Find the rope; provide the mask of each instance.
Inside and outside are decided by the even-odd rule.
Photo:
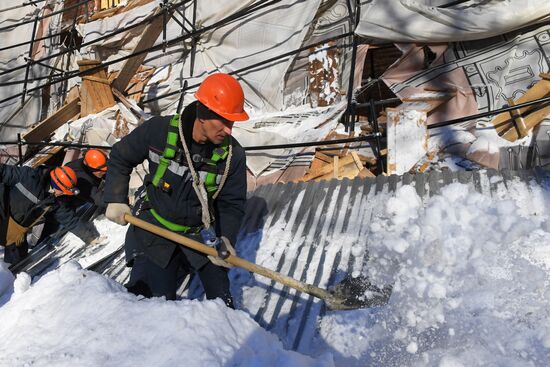
[[[225,183],[229,173],[230,166],[232,155],[232,145],[230,140],[229,146],[228,155],[226,159],[226,163],[225,167],[224,172],[219,185],[217,191],[213,194],[212,199],[215,200],[220,192]]]
[[[205,229],[209,229],[212,222],[212,217],[210,213],[208,202],[208,196],[203,182],[198,175],[193,165],[193,163],[183,132],[181,117],[178,126],[178,130],[181,142],[184,149],[185,155],[192,178],[192,184],[201,204],[202,212],[202,221]],[[224,185],[228,175],[231,157],[232,157],[232,144],[229,144],[228,159],[227,157],[225,170],[219,185],[215,193],[213,194],[212,199],[216,198]]]

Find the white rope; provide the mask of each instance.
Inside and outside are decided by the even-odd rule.
[[[181,116],[178,122],[178,130],[181,142],[184,149],[185,155],[192,178],[192,184],[201,204],[202,212],[202,220],[205,230],[209,228],[212,221],[212,217],[210,213],[208,202],[208,197],[203,180],[201,180],[194,167],[192,159],[187,146],[183,132]],[[213,195],[212,199],[216,198],[224,185],[229,171],[230,162],[232,155],[232,144],[229,144],[229,150],[224,173],[216,191]]]

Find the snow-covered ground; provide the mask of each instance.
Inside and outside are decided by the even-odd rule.
[[[4,265],[0,263],[0,337],[7,342],[0,355],[0,366],[131,366],[138,365],[171,366],[176,365],[209,366],[434,366],[448,367],[469,366],[547,366],[550,360],[550,225],[548,192],[542,189],[509,191],[512,197],[491,197],[474,192],[466,185],[452,184],[442,189],[441,193],[422,202],[412,187],[403,185],[387,203],[384,212],[372,220],[370,235],[366,242],[371,257],[362,273],[381,285],[393,283],[394,289],[388,305],[368,310],[327,312],[318,322],[318,331],[306,356],[284,349],[278,335],[264,330],[245,312],[227,309],[220,301],[165,301],[161,299],[140,299],[126,292],[122,286],[98,274],[81,269],[74,261],[44,276],[31,286],[29,277],[22,274],[14,281]],[[277,246],[268,241],[261,246]]]

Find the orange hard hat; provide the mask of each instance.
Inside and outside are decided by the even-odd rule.
[[[84,164],[93,170],[98,171],[107,171],[107,155],[103,151],[96,149],[90,149],[85,153],[84,158]]]
[[[50,174],[52,185],[55,188],[62,191],[65,195],[76,195],[80,192],[76,186],[77,184],[77,175],[73,169],[67,166],[61,166],[54,169],[50,171]]]
[[[236,79],[229,75],[224,73],[216,73],[208,76],[201,84],[195,94],[196,99],[206,106],[209,109],[222,117],[230,121],[241,121],[248,120],[249,116],[244,110],[244,93],[240,84]]]

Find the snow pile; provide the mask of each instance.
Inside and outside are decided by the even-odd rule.
[[[493,198],[474,192],[467,185],[453,184],[442,189],[442,195],[433,197],[423,205],[412,186],[404,186],[388,201],[385,213],[373,222],[368,240],[370,259],[364,271],[377,285],[394,284],[393,292],[388,305],[375,309],[330,314],[321,321],[321,338],[335,350],[337,365],[479,366],[486,365],[504,366],[546,365],[550,359],[550,316],[549,261],[541,258],[550,254],[550,228],[543,190],[533,187],[535,200],[525,200],[526,190],[514,193],[514,187],[509,188],[516,201]]]
[[[220,301],[166,301],[162,298],[142,299],[126,292],[121,285],[93,272],[84,270],[75,262],[71,262],[47,274],[31,287],[21,287],[0,310],[0,336],[9,342],[0,355],[0,366],[70,366],[259,366],[333,366],[331,357],[324,356],[316,360],[284,349],[276,336],[265,331],[243,312],[229,309]],[[0,280],[6,273],[1,271]]]
[[[12,274],[8,269],[8,265],[2,261],[0,261],[0,307],[7,302],[10,298],[12,291],[13,293],[13,288],[14,278]]]

